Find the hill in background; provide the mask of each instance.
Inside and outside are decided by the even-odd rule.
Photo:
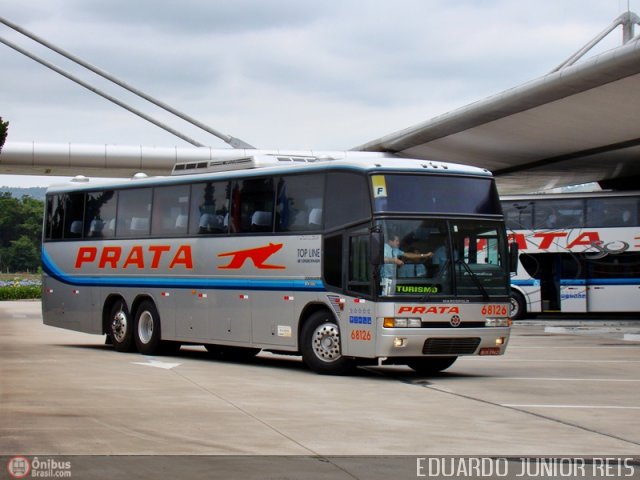
[[[45,197],[46,188],[42,187],[19,188],[13,187],[4,186],[0,186],[0,192],[9,192],[13,198],[19,199],[23,197],[21,196],[27,195],[35,199],[44,201]]]

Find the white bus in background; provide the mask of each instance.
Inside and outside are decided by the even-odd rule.
[[[404,364],[424,373],[447,369],[461,355],[503,355],[509,338],[509,262],[503,216],[492,176],[485,169],[387,157],[381,154],[347,153],[335,160],[308,156],[263,155],[176,165],[172,177],[135,179],[106,183],[83,181],[48,189],[43,241],[43,323],[94,334],[105,334],[117,350],[154,354],[187,344],[204,345],[213,354],[224,357],[251,356],[262,350],[299,355],[312,370],[322,373],[344,373],[360,363]],[[384,264],[387,241],[398,237],[394,269]]]
[[[640,192],[594,192],[586,193],[547,195],[503,196],[501,200],[510,241],[517,243],[519,250],[519,263],[517,273],[512,279],[512,318],[519,319],[529,313],[554,312],[586,313],[593,312],[640,312]]]

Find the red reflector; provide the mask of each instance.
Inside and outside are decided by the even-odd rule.
[[[498,347],[491,347],[489,348],[481,348],[479,352],[479,355],[483,356],[484,355],[500,355],[500,348]]]

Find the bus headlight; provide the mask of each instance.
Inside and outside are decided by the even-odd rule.
[[[406,347],[407,343],[407,338],[399,337],[395,337],[393,342],[393,346],[396,348],[402,348]]]
[[[384,318],[383,326],[386,328],[419,328],[422,326],[422,322],[420,318],[404,318],[388,317]]]
[[[485,321],[485,326],[488,327],[507,327],[511,326],[511,319],[509,318],[486,318]]]

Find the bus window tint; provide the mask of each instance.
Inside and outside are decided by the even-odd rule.
[[[273,178],[253,178],[234,182],[231,194],[231,209],[229,221],[230,228],[232,233],[265,232],[273,232],[273,221],[274,201],[275,195]]]
[[[64,195],[65,209],[65,216],[63,237],[67,239],[78,238],[82,238],[84,221],[84,193],[72,193]]]
[[[459,214],[481,214],[500,215],[502,212],[497,191],[493,179],[489,178],[466,177],[462,176],[385,174],[373,176],[371,181],[374,189],[374,209],[379,212],[397,212]]]
[[[534,201],[521,201],[519,202],[503,202],[502,205],[505,221],[507,228],[513,230],[533,228],[533,209]]]
[[[137,237],[144,237],[149,235],[150,225],[150,215],[152,188],[144,188],[142,189],[135,189],[121,190],[118,195],[117,224],[116,236],[120,238]]]
[[[582,227],[584,224],[584,202],[581,200],[546,200],[535,203],[535,217],[534,228],[545,229],[572,228]]]
[[[229,182],[207,182],[205,183],[194,184],[191,188],[191,204],[189,226],[189,234],[220,234],[228,232],[229,216]]]
[[[47,203],[46,216],[47,218],[45,238],[54,240],[63,238],[64,207],[64,203],[62,199],[63,195],[51,195],[47,197]]]
[[[371,269],[371,265],[369,261],[369,248],[370,248],[368,231],[351,236],[349,240],[349,260],[348,281],[347,290],[358,294],[367,295],[371,295],[371,280],[372,274]]]
[[[371,216],[369,192],[366,177],[354,173],[346,172],[330,172],[327,176],[326,190],[325,215],[324,213],[325,228],[332,228],[351,224],[365,220]]]
[[[638,199],[633,197],[622,197],[620,198],[595,198],[587,199],[587,210],[586,227],[617,227],[634,226],[638,225]]]
[[[116,211],[117,197],[114,190],[108,190],[99,192],[89,192],[86,196],[85,219],[84,238],[113,238],[115,235]]]
[[[324,279],[328,285],[338,288],[342,288],[343,250],[343,238],[341,234],[338,235],[326,237],[324,241]]]
[[[165,236],[184,235],[187,233],[188,225],[189,185],[178,185],[180,186],[158,187],[154,189],[153,198],[152,233],[153,236]]]
[[[322,199],[324,184],[322,175],[296,175],[279,177],[277,184],[276,213],[276,232],[291,232],[319,230],[322,226],[322,220],[323,204]]]

